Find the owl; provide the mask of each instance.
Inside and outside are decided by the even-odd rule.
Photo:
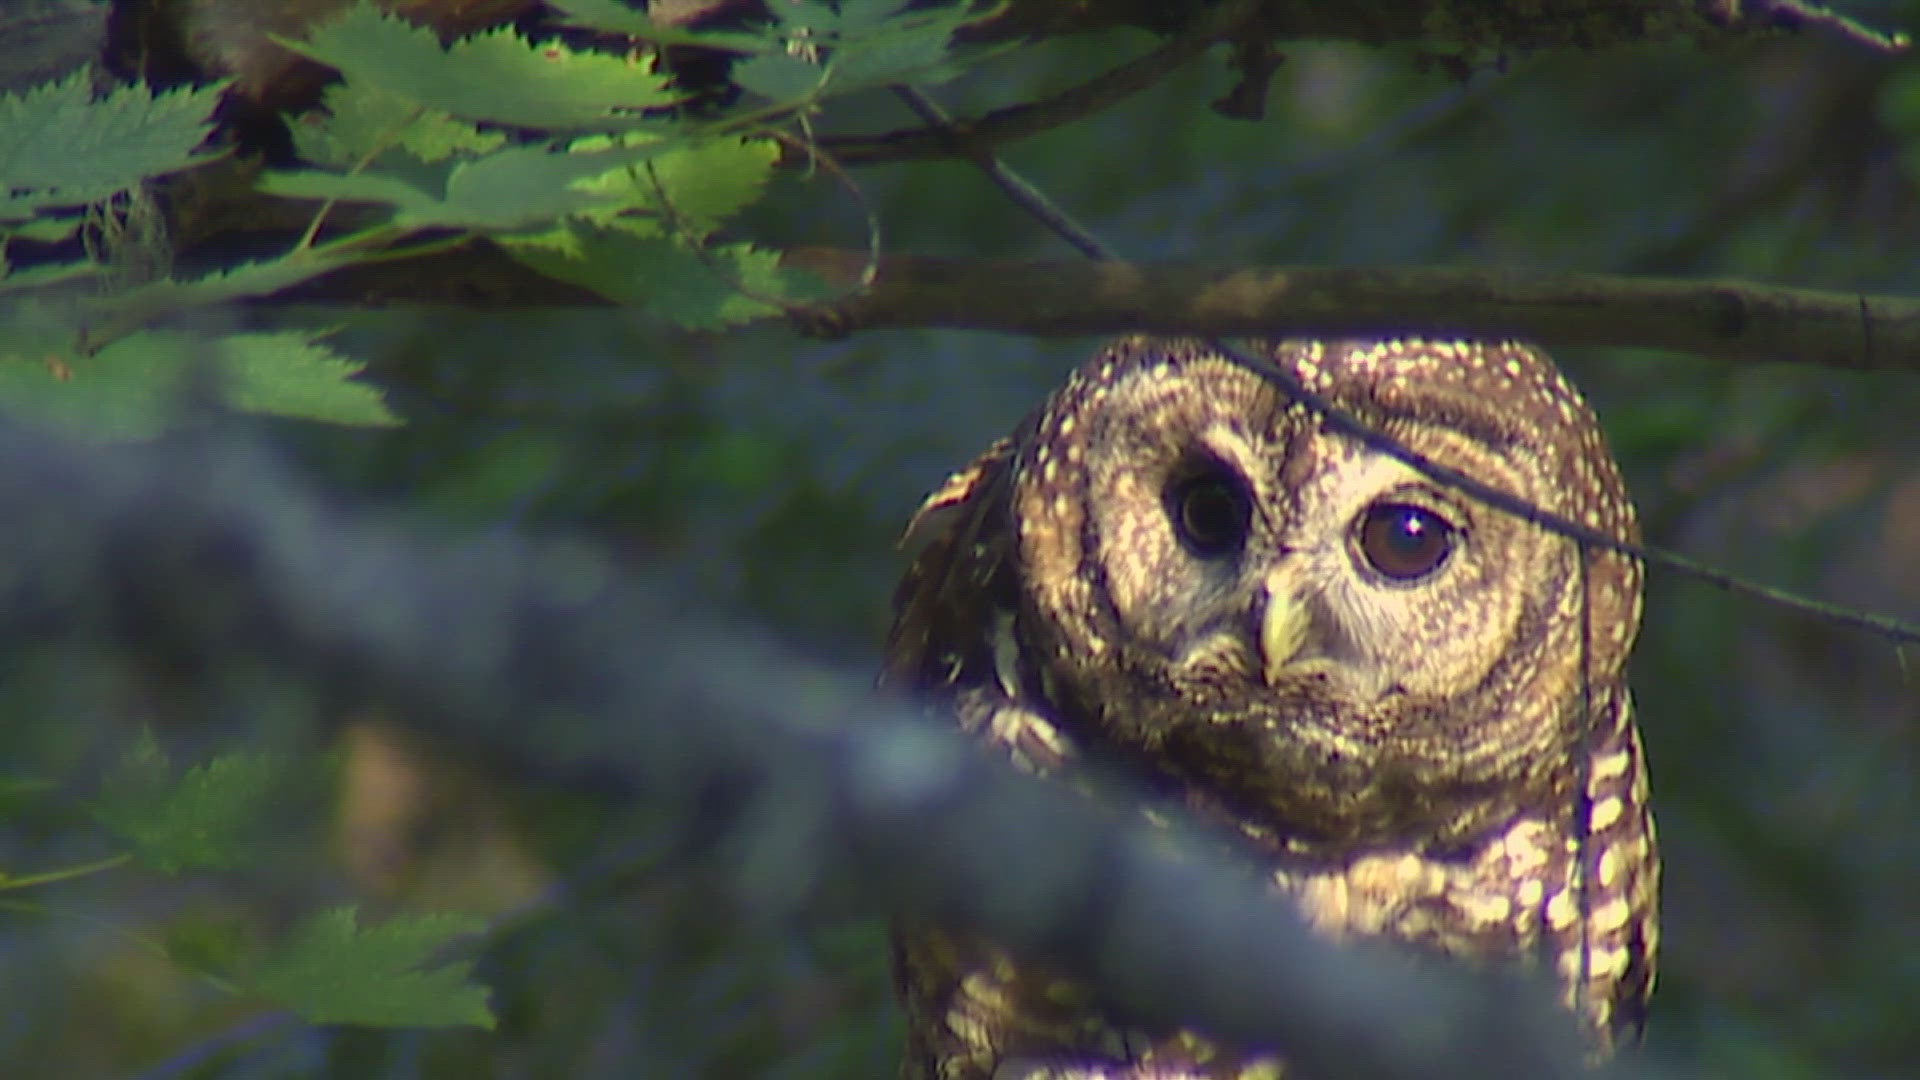
[[[1370,936],[1471,962],[1532,964],[1550,971],[1599,1054],[1638,1034],[1653,981],[1659,872],[1642,749],[1623,672],[1641,614],[1641,569],[1634,559],[1588,547],[1470,497],[1337,429],[1260,372],[1197,341],[1125,337],[1083,365],[1028,419],[925,500],[906,533],[917,554],[899,590],[882,683],[920,696],[996,755],[1162,822],[1171,806],[1208,823],[1319,931],[1334,937]],[[1280,340],[1253,346],[1262,359],[1404,446],[1544,509],[1625,541],[1638,535],[1632,507],[1592,411],[1543,353],[1521,342],[1406,339]],[[1195,1030],[1136,1030],[1102,1015],[1089,992],[1060,972],[953,927],[897,926],[894,969],[910,1028],[902,1075],[913,1080],[1105,1080],[1288,1076],[1285,1047],[1224,1047]],[[1127,786],[1087,782],[1118,773]]]

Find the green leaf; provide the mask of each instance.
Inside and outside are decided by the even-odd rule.
[[[470,981],[471,961],[435,963],[436,956],[455,939],[480,933],[485,924],[470,916],[443,914],[397,917],[375,926],[358,927],[355,908],[345,907],[316,914],[296,929],[280,950],[261,961],[248,981],[250,990],[316,1024],[358,1024],[411,1027],[469,1025],[491,1029],[494,1023],[485,988]]]
[[[648,203],[658,207],[659,193],[664,192],[669,210],[681,228],[702,237],[760,197],[779,157],[779,145],[771,139],[715,139],[669,149],[644,166],[649,175],[643,178]]]
[[[186,281],[169,279],[130,288],[100,304],[101,315],[120,320],[122,325],[134,325],[185,309],[275,292],[336,268],[348,260],[343,256],[328,256],[310,249],[279,258],[243,263]],[[5,352],[5,340],[0,338],[0,355]]]
[[[63,80],[15,94],[0,95],[0,198],[0,212],[17,220],[28,207],[77,205],[100,200],[150,177],[184,168],[205,158],[192,153],[210,131],[212,113],[225,84],[153,95],[144,85],[124,86],[97,100],[91,95],[91,72],[82,69]]]
[[[778,102],[791,102],[809,99],[819,91],[826,77],[826,71],[822,66],[799,57],[783,53],[766,53],[734,65],[731,72],[732,81],[741,88]]]
[[[950,40],[959,23],[927,22],[922,24],[852,44],[834,53],[830,65],[835,92],[844,93],[863,87],[917,81],[939,81],[927,78],[948,59]]]
[[[774,0],[766,6],[784,27],[816,35],[830,35],[838,32],[842,22],[840,14],[826,0]]]
[[[385,203],[396,207],[395,224],[404,228],[449,227],[507,231],[543,226],[565,216],[601,210],[610,213],[644,198],[630,184],[610,185],[596,182],[626,167],[661,153],[668,143],[613,145],[594,143],[595,149],[577,152],[558,152],[543,146],[512,146],[455,165],[448,175],[444,194],[434,194],[393,176],[365,173],[341,174],[312,170],[272,173],[260,179],[258,190],[287,197]]]
[[[664,45],[693,46],[739,53],[755,53],[782,47],[777,40],[749,33],[714,31],[690,31],[656,22],[642,10],[628,6],[620,0],[549,0],[551,6],[559,8],[567,14],[567,23]]]
[[[365,368],[363,364],[344,357],[313,340],[313,335],[297,332],[261,332],[228,335],[218,341],[224,359],[221,392],[227,405],[242,411],[361,426],[392,426],[400,422],[386,405],[377,387],[351,380]]]
[[[775,252],[756,249],[745,243],[721,246],[698,252],[665,237],[639,235],[621,228],[597,228],[575,222],[568,226],[568,241],[559,244],[551,235],[524,242],[509,237],[504,244],[519,258],[544,275],[586,287],[615,302],[638,307],[693,329],[713,328],[778,314],[780,309],[766,298],[785,296],[788,284]],[[742,286],[757,295],[742,293]]]
[[[505,134],[495,131],[482,132],[470,123],[456,119],[444,112],[417,105],[391,92],[358,83],[329,86],[324,99],[324,110],[310,110],[291,124],[296,151],[302,159],[317,165],[350,170],[378,160],[382,154],[399,148],[422,162],[437,162],[459,154],[471,155],[489,152],[505,144]]]
[[[348,203],[380,203],[429,215],[441,202],[439,197],[409,182],[390,175],[361,172],[349,174],[318,170],[295,170],[263,173],[256,182],[256,191],[286,198],[330,199]]]
[[[93,811],[100,824],[129,844],[137,860],[170,875],[188,869],[225,867],[243,864],[254,855],[265,806],[287,786],[288,762],[276,756],[241,752],[222,754],[177,776],[150,733],[144,732],[109,775]]]
[[[910,0],[841,0],[840,7],[841,25],[845,31],[852,32],[881,24],[895,17],[907,4]]]
[[[57,243],[71,236],[81,225],[83,218],[79,214],[70,213],[60,216],[41,216],[34,219],[10,224],[0,229],[0,234],[40,243]],[[0,207],[0,220],[4,220],[6,215],[5,207]]]
[[[867,25],[861,33],[844,35],[839,47],[832,51],[829,65],[834,92],[843,93],[865,87],[908,82],[938,82],[958,74],[962,66],[952,62],[952,38],[957,31],[979,17],[964,4],[951,4],[940,7],[903,12]]]
[[[69,340],[37,341],[12,333],[0,342],[0,412],[38,422],[69,427],[101,438],[141,438],[156,434],[174,423],[189,367],[204,355],[201,351],[183,349],[173,337],[149,342],[146,334],[135,334],[92,356],[77,355]]]
[[[7,265],[0,258],[0,293],[44,287],[98,274],[101,269],[100,264],[87,260],[44,264],[23,269],[16,269]]]
[[[623,126],[642,110],[670,105],[681,96],[667,86],[667,80],[630,57],[575,51],[555,42],[532,44],[508,28],[481,33],[442,47],[435,32],[387,14],[364,1],[314,29],[305,41],[282,41],[288,48],[339,70],[349,85],[360,84],[454,116],[544,130]]]
[[[89,356],[56,339],[0,338],[0,411],[42,422],[61,424],[100,438],[144,438],[158,433],[180,421],[182,396],[197,371],[212,377],[226,404],[238,410],[358,425],[389,425],[397,422],[374,387],[350,380],[362,367],[314,342],[310,334],[257,332],[214,337],[182,331],[153,330],[130,334]]]
[[[435,216],[402,211],[402,223],[452,225],[499,230],[527,227],[609,202],[610,197],[573,186],[656,152],[609,151],[593,154],[552,153],[541,147],[512,147],[455,167],[449,178],[445,202]]]

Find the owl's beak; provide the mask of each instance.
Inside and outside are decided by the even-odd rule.
[[[1264,678],[1269,685],[1274,684],[1300,651],[1306,640],[1309,622],[1308,610],[1300,597],[1294,575],[1285,569],[1277,569],[1268,574],[1263,585],[1264,594],[1259,629],[1259,644],[1262,655]]]

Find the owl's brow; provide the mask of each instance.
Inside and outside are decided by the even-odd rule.
[[[1321,416],[1330,428],[1405,464],[1425,476],[1485,504],[1581,544],[1583,548],[1597,548],[1700,580],[1736,595],[1742,595],[1891,640],[1899,647],[1920,643],[1920,626],[1889,617],[1829,604],[1717,569],[1660,546],[1634,543],[1579,523],[1440,463],[1380,431],[1313,390],[1273,361],[1256,358],[1217,337],[1201,338],[1203,346],[1269,381],[1294,401]],[[896,95],[968,160],[975,164],[1010,200],[1093,261],[1119,261],[1118,253],[1043,193],[1011,170],[993,153],[974,146],[959,134],[945,110],[918,88],[904,84],[894,88]]]

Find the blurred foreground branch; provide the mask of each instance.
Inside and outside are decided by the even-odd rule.
[[[623,576],[598,553],[496,535],[460,545],[428,543],[369,517],[341,513],[290,483],[256,448],[208,439],[183,446],[106,449],[0,424],[0,521],[0,643],[109,637],[125,648],[225,665],[266,660],[295,680],[394,704],[407,723],[463,745],[513,755],[534,775],[598,781],[663,812],[720,857],[734,902],[754,919],[786,919],[847,895],[869,911],[952,921],[1083,974],[1126,1016],[1147,1023],[1191,1022],[1243,1044],[1280,1047],[1312,1075],[1369,1078],[1583,1075],[1570,1025],[1538,985],[1413,963],[1375,948],[1339,947],[1318,938],[1261,886],[1201,845],[1173,854],[1165,831],[1113,818],[1066,789],[991,764],[955,735],[869,697],[863,682],[803,665],[758,635],[714,623],[657,578]]]

